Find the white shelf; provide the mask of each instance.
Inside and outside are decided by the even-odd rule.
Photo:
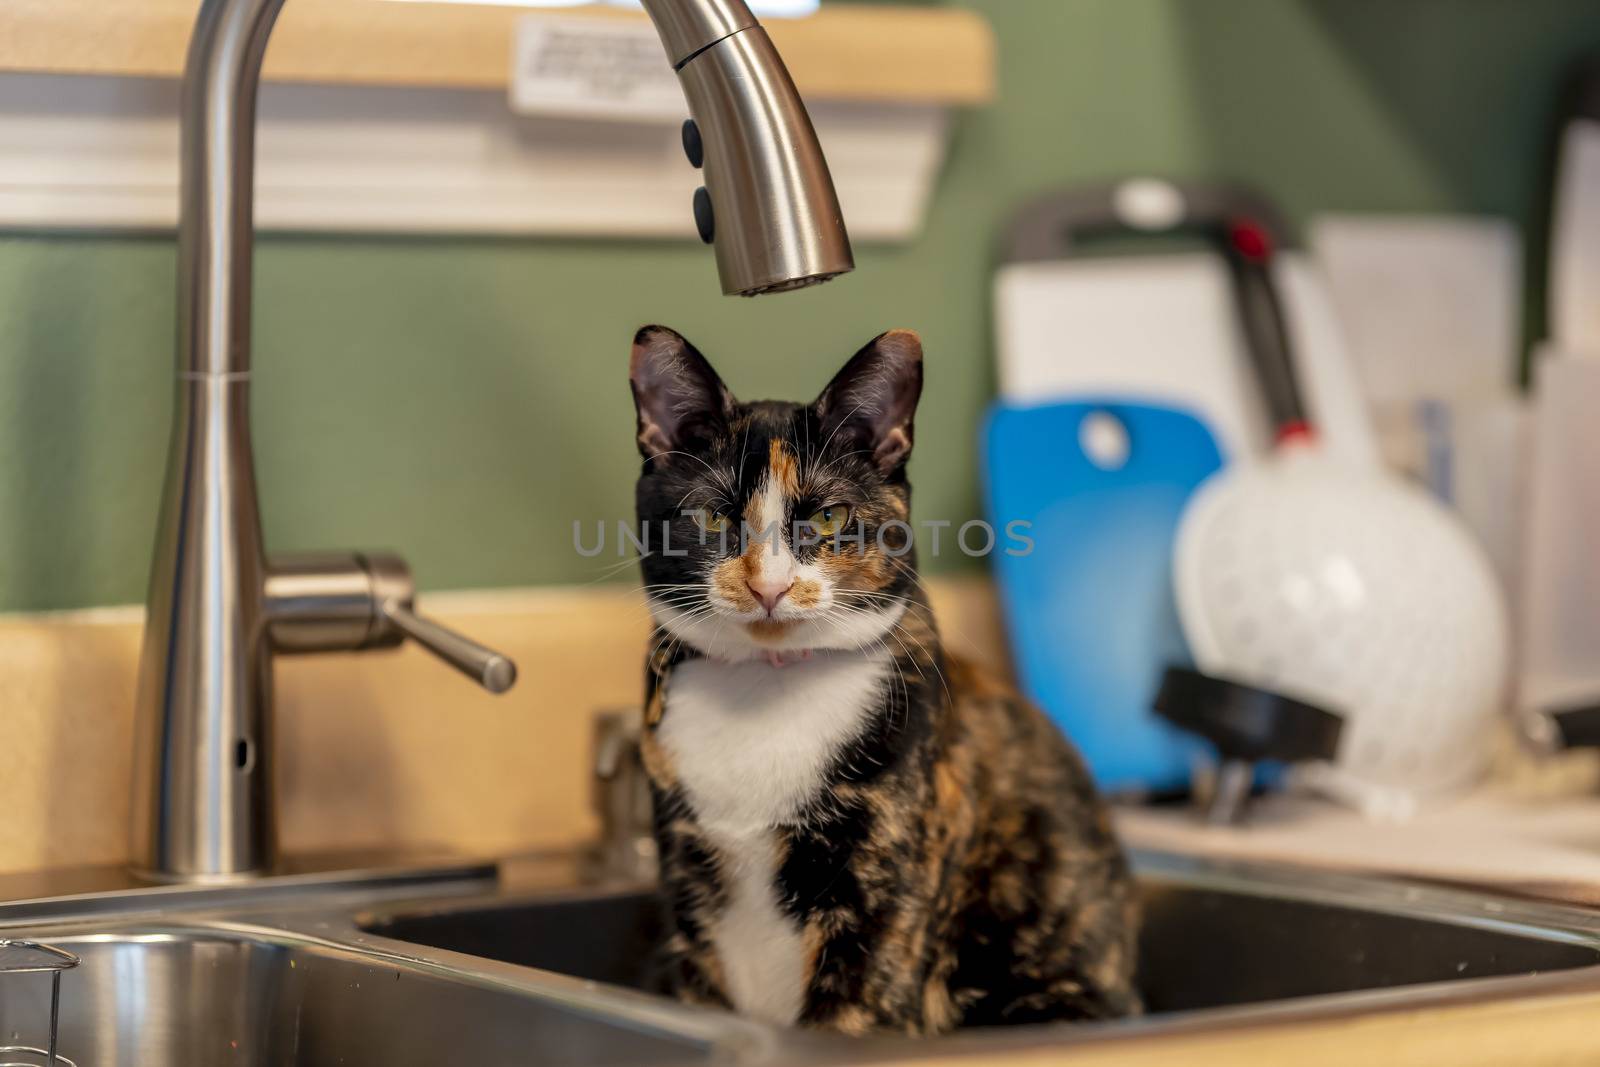
[[[576,235],[693,238],[690,197],[702,178],[683,158],[677,125],[514,116],[501,91],[278,84],[263,88],[257,157],[257,225],[264,230]],[[170,79],[0,74],[0,144],[0,227],[165,229],[175,225],[178,170],[177,85]],[[822,101],[811,107],[853,237],[867,241],[907,241],[919,230],[943,157],[949,118],[939,105]]]

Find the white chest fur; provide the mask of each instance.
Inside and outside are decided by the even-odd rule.
[[[719,852],[729,902],[713,934],[734,1005],[741,1011],[781,1024],[795,1021],[803,1004],[805,980],[802,937],[797,925],[779,909],[775,885],[777,854],[773,828],[795,818],[817,797],[826,770],[841,748],[857,737],[879,705],[890,669],[888,656],[820,651],[815,658],[776,669],[763,661],[725,665],[696,659],[674,670],[657,739],[669,755],[688,802]]]
[[[828,765],[844,745],[859,735],[870,714],[877,708],[890,667],[888,656],[819,651],[814,658],[778,668],[761,661],[727,664],[695,659],[676,668],[667,687],[667,705],[656,736],[667,752],[701,825],[709,830],[737,835],[766,830],[795,818],[815,798]]]

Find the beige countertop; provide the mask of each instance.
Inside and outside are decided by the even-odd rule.
[[[1314,1067],[1592,1067],[1600,1060],[1600,993],[1576,992],[1569,996],[1466,1004],[1443,1009],[1395,1011],[1310,1022],[1290,1020],[1204,1034],[998,1051],[986,1050],[955,1056],[934,1053],[906,1062],[928,1067],[976,1067],[993,1063],[1014,1067]]]
[[[421,609],[517,660],[521,681],[504,697],[489,696],[419,650],[279,658],[276,671],[279,814],[285,853],[447,848],[468,855],[503,855],[574,844],[591,838],[597,829],[590,806],[591,729],[595,712],[639,705],[648,619],[639,595],[624,585],[436,595],[419,597]],[[140,608],[115,608],[58,614],[0,616],[0,710],[5,726],[7,769],[0,782],[0,874],[126,862],[133,698],[142,620]],[[929,583],[949,646],[981,661],[1004,664],[997,609],[986,579],[964,578]]]
[[[1118,828],[1131,846],[1237,860],[1276,861],[1337,870],[1487,887],[1509,894],[1587,906],[1600,906],[1600,796],[1593,793],[1534,799],[1500,783],[1419,813],[1405,822],[1374,822],[1355,812],[1310,796],[1273,796],[1254,803],[1248,823],[1238,827],[1208,827],[1186,809],[1125,807],[1118,810]]]

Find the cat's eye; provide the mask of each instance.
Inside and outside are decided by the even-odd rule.
[[[846,504],[833,504],[822,508],[812,514],[807,521],[816,536],[823,538],[835,536],[847,525],[851,515],[851,510]]]
[[[707,533],[714,535],[720,535],[726,533],[732,526],[731,520],[727,517],[707,508],[699,508],[694,511],[694,519],[698,526]]]

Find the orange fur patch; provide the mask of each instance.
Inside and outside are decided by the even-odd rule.
[[[877,340],[880,347],[889,349],[906,358],[920,361],[922,357],[922,346],[919,334],[914,330],[903,328],[896,328],[886,332]]]
[[[762,547],[762,498],[760,494],[753,494],[747,502],[742,515],[745,527],[752,534],[747,545],[745,554],[748,555]]]
[[[794,624],[790,621],[780,620],[764,619],[750,622],[746,624],[749,630],[757,639],[768,640],[776,640],[787,634]]]
[[[889,585],[893,579],[892,564],[888,558],[870,545],[863,550],[851,551],[836,551],[826,544],[819,549],[816,564],[839,590],[877,591]]]
[[[809,921],[802,932],[803,942],[804,973],[809,978],[815,975],[820,959],[822,950],[826,942],[827,934],[819,920]]]
[[[799,609],[808,609],[816,607],[820,602],[822,590],[821,583],[810,579],[797,579],[790,588],[787,598],[790,603]]]
[[[758,605],[747,583],[758,564],[749,550],[744,555],[726,560],[719,564],[712,573],[712,584],[717,591],[739,610],[750,610]]]
[[[659,788],[668,789],[675,787],[677,783],[677,775],[671,759],[656,738],[655,730],[653,728],[644,732],[640,740],[640,753],[642,762],[647,775]]]
[[[780,438],[771,438],[769,450],[769,468],[772,484],[778,487],[783,495],[791,499],[799,495],[799,478],[796,458]]]

